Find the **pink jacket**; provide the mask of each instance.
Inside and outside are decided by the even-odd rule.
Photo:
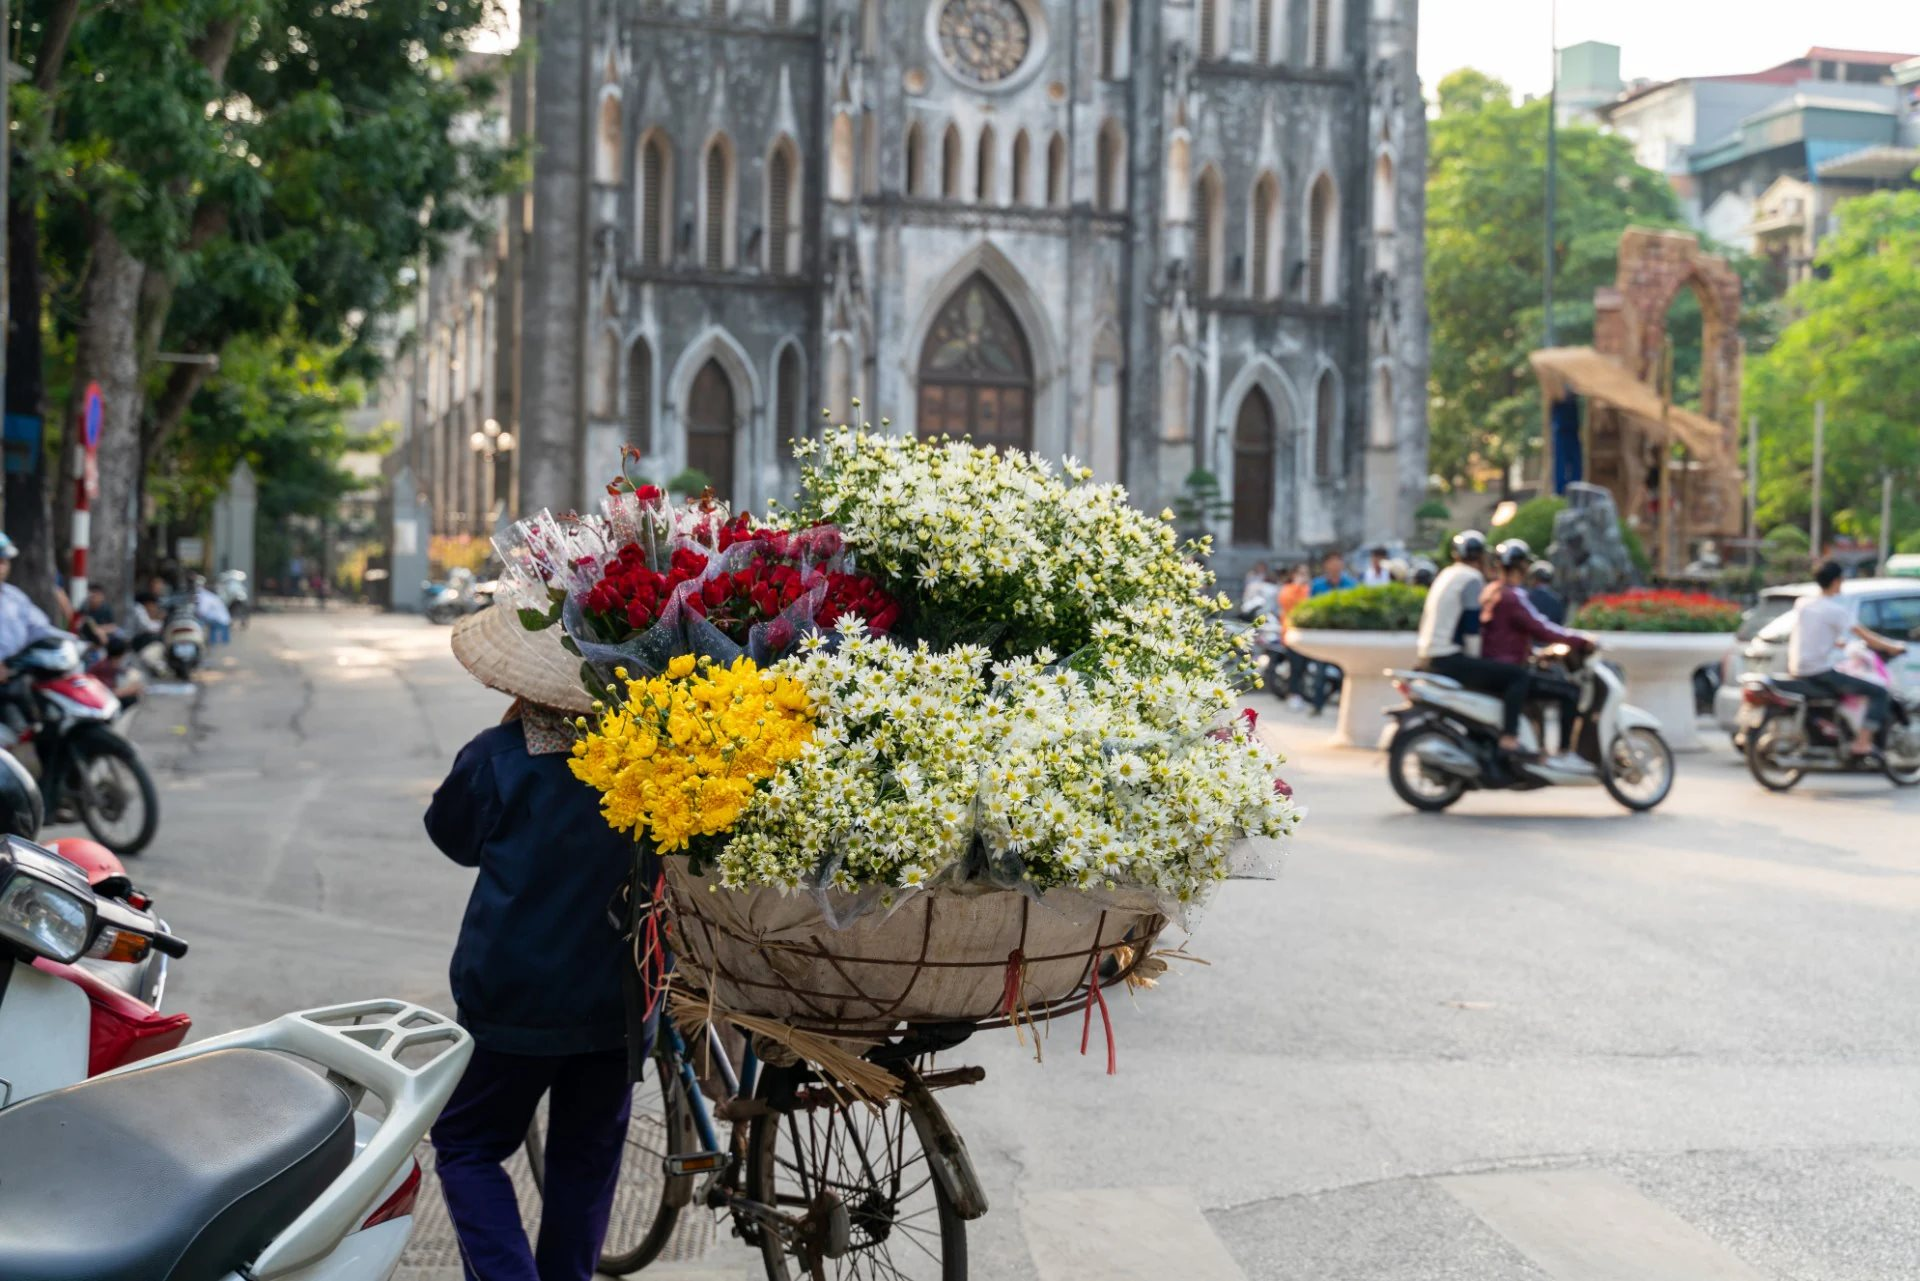
[[[1591,648],[1591,643],[1579,635],[1546,620],[1530,602],[1524,589],[1493,581],[1484,588],[1481,597],[1481,657],[1486,660],[1524,665],[1536,644],[1567,643],[1581,649]]]

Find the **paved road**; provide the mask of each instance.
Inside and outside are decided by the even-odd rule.
[[[1324,727],[1273,709],[1262,724],[1295,757],[1290,777],[1313,813],[1280,881],[1227,886],[1199,925],[1192,950],[1212,961],[1117,1009],[1119,1076],[1072,1054],[1063,1028],[1038,1066],[1003,1032],[967,1047],[988,1082],[945,1096],[988,1182],[995,1210],[970,1230],[977,1279],[1179,1278],[1183,1281],[1750,1281],[1761,1278],[1849,1281],[1920,1276],[1920,932],[1920,796],[1866,781],[1816,780],[1784,799],[1762,793],[1724,751],[1686,758],[1674,797],[1655,816],[1627,817],[1596,791],[1473,798],[1438,820],[1399,808],[1371,755],[1324,749]],[[445,1005],[444,962],[470,876],[436,856],[419,832],[419,812],[456,747],[503,708],[454,667],[443,631],[411,619],[340,614],[260,617],[211,675],[198,702],[158,706],[140,731],[163,776],[163,836],[137,869],[196,950],[178,970],[173,1000],[207,1032],[353,994],[391,993]],[[734,1281],[751,1274],[741,1254],[718,1252],[669,1276]]]

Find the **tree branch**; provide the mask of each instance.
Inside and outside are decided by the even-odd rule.
[[[142,428],[142,445],[145,456],[150,458],[163,447],[182,421],[193,399],[211,372],[210,365],[196,364],[175,364],[171,368],[165,385],[153,404],[152,411]]]
[[[61,0],[47,21],[47,28],[38,53],[34,78],[34,88],[42,94],[51,94],[56,86],[80,5],[80,0]]]

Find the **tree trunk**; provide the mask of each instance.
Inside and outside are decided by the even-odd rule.
[[[7,211],[7,259],[10,300],[6,356],[5,413],[11,417],[36,419],[38,439],[31,444],[35,456],[25,471],[9,470],[5,478],[5,528],[22,552],[13,569],[12,581],[43,607],[51,603],[55,561],[48,488],[49,464],[45,443],[41,281],[38,229],[33,197],[16,186],[10,190]]]
[[[122,606],[131,599],[138,524],[139,475],[142,463],[140,429],[143,401],[137,346],[138,308],[145,267],[127,251],[110,228],[103,225],[96,230],[84,293],[83,320],[77,339],[73,401],[69,421],[78,423],[81,400],[89,380],[100,383],[104,413],[98,453],[99,492],[93,501],[88,580],[102,584],[108,600]]]

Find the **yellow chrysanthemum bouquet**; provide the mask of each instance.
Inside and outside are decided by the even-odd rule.
[[[577,723],[585,733],[573,749],[572,773],[602,793],[602,811],[611,827],[649,841],[660,853],[688,853],[698,862],[713,839],[728,834],[753,800],[757,789],[803,751],[813,735],[814,717],[806,689],[794,678],[761,668],[745,655],[725,665],[708,658],[684,655],[672,659],[660,676],[633,678],[625,667],[615,669],[616,682],[604,691],[617,697],[592,723],[583,717]]]

